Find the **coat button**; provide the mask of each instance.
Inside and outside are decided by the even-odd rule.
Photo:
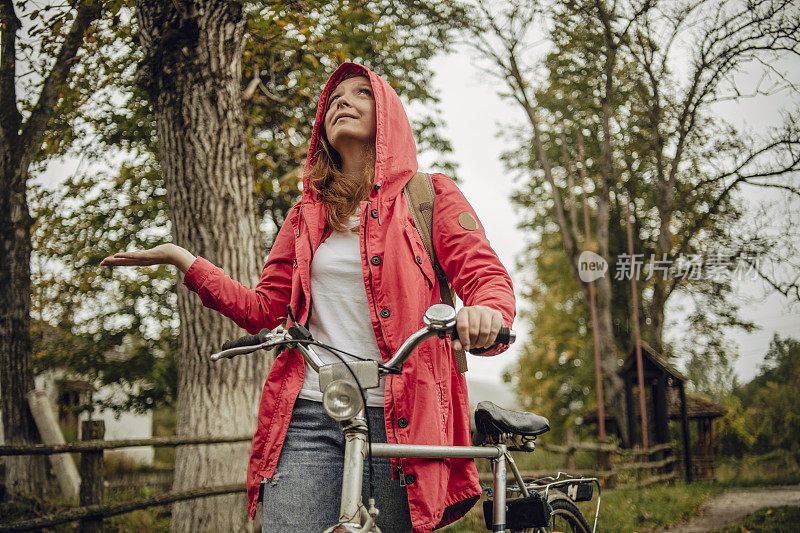
[[[376,266],[381,264],[381,258],[378,256],[373,256],[371,259],[371,263]]]
[[[376,183],[374,186],[374,191],[377,192],[381,187],[381,183]]]
[[[399,418],[397,423],[399,428],[406,428],[408,425],[408,420],[404,417],[400,417],[402,418]]]
[[[422,264],[422,259],[418,254],[416,257],[416,261],[418,264]]]
[[[407,474],[406,473],[405,478],[406,485],[410,485],[414,484],[416,480],[416,476],[413,474]]]
[[[378,210],[376,209],[372,209],[370,213],[373,219],[374,218],[378,218]]]
[[[388,318],[390,315],[390,310],[387,308],[382,308],[380,312],[380,316],[383,318]]]

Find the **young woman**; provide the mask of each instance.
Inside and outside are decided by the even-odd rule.
[[[318,341],[385,362],[409,335],[421,327],[424,310],[440,300],[438,283],[430,260],[412,220],[402,189],[418,169],[413,133],[399,97],[387,82],[362,65],[347,62],[334,71],[321,94],[303,177],[303,198],[290,212],[273,245],[258,285],[252,290],[228,278],[220,268],[171,243],[143,251],[117,254],[102,261],[103,266],[173,264],[185,273],[184,284],[199,295],[203,305],[221,312],[252,333],[281,324],[289,304],[297,321],[306,325]],[[465,378],[456,370],[452,348],[489,348],[485,355],[495,355],[506,347],[491,345],[502,324],[511,327],[516,310],[511,280],[491,247],[472,207],[446,175],[432,174],[435,193],[433,243],[442,268],[464,304],[456,319],[460,341],[428,339],[405,364],[401,375],[393,375],[367,394],[367,409],[376,441],[457,446],[469,444],[469,407]],[[264,531],[321,531],[337,522],[344,447],[340,429],[323,411],[317,376],[295,351],[279,355],[266,378],[248,470],[248,493],[251,516],[261,493]],[[482,494],[472,459],[404,459],[376,461],[376,498],[380,513],[377,524],[384,531],[430,531],[460,518]]]

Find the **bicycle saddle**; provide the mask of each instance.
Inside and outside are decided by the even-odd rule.
[[[528,437],[540,435],[550,430],[549,422],[545,417],[529,412],[518,412],[504,409],[489,401],[484,401],[477,404],[475,415],[475,423],[477,431],[484,436],[491,437],[497,436],[502,433],[511,433]]]

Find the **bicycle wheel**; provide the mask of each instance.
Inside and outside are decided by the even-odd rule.
[[[591,529],[580,511],[570,499],[562,496],[557,496],[550,499],[550,504],[553,510],[550,525],[544,528],[531,528],[520,531],[513,531],[510,533],[590,533]]]

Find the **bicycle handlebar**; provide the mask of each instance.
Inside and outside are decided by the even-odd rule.
[[[222,347],[222,351],[212,355],[210,360],[215,361],[224,358],[229,358],[263,349],[284,345],[290,345],[299,351],[314,370],[319,371],[322,362],[308,344],[312,342],[307,339],[299,339],[292,337],[291,333],[279,327],[275,332],[265,330],[255,335],[247,335],[235,340],[227,341]],[[390,359],[386,364],[382,365],[381,372],[385,374],[399,371],[403,364],[413,352],[422,342],[435,335],[443,337],[448,334],[455,338],[459,338],[455,326],[455,309],[445,304],[437,304],[430,307],[426,313],[424,319],[426,326],[411,334]],[[502,326],[494,343],[508,345],[516,340],[516,332]],[[485,353],[490,348],[469,350],[475,354]]]

